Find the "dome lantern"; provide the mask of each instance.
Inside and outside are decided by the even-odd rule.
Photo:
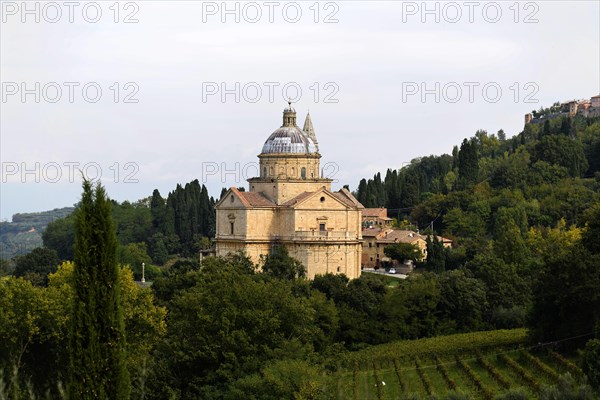
[[[296,124],[296,111],[292,106],[291,101],[288,101],[288,107],[283,110],[283,125],[272,133],[264,143],[261,154],[297,154],[318,155],[318,146],[314,135],[314,131],[311,133],[301,130]]]
[[[288,108],[284,109],[283,116],[283,123],[282,127],[295,127],[296,125],[296,113],[295,109],[291,106],[292,103],[290,99],[288,102]]]

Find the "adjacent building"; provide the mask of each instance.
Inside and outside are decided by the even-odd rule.
[[[362,212],[363,229],[379,227],[379,228],[386,227],[391,227],[393,220],[387,216],[387,208],[379,207],[381,208],[365,208]]]
[[[362,231],[363,241],[362,264],[364,268],[399,267],[398,263],[386,256],[384,250],[386,246],[397,243],[409,243],[414,245],[421,250],[423,259],[427,257],[426,244],[427,236],[418,233],[413,231],[387,228],[367,228]],[[449,239],[438,236],[436,236],[437,240],[441,241],[444,247],[451,247],[453,242]]]

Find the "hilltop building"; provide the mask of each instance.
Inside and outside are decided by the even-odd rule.
[[[344,274],[351,279],[360,277],[362,255],[361,212],[363,207],[347,189],[332,192],[331,188],[332,180],[323,177],[320,172],[320,153],[310,114],[306,118],[303,129],[296,126],[296,112],[290,103],[283,113],[283,124],[267,138],[258,157],[260,176],[249,179],[249,192],[243,192],[232,186],[216,204],[216,256],[222,256],[233,252],[244,251],[256,264],[276,246],[285,246],[291,256],[302,262],[307,269],[307,275],[311,280],[315,275],[329,273]]]
[[[600,117],[600,95],[591,97],[589,100],[575,100],[558,104],[552,108],[550,113],[535,117],[532,113],[525,114],[525,125],[532,123],[537,124],[543,123],[547,120],[562,117],[568,116],[572,118],[577,116],[581,116],[587,118],[596,117]]]

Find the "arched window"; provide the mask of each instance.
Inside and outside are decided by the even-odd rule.
[[[263,168],[263,177],[265,177],[266,179],[267,175],[267,168],[265,165]]]
[[[306,169],[307,168],[303,167],[301,169],[301,177],[302,179],[306,179]]]

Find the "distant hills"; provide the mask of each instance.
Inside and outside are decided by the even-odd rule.
[[[75,207],[65,207],[42,212],[30,213],[18,213],[13,215],[12,222],[0,222],[0,259],[9,259],[15,256],[28,253],[34,248],[42,246],[42,233],[48,224],[57,219],[66,217],[74,211]]]

